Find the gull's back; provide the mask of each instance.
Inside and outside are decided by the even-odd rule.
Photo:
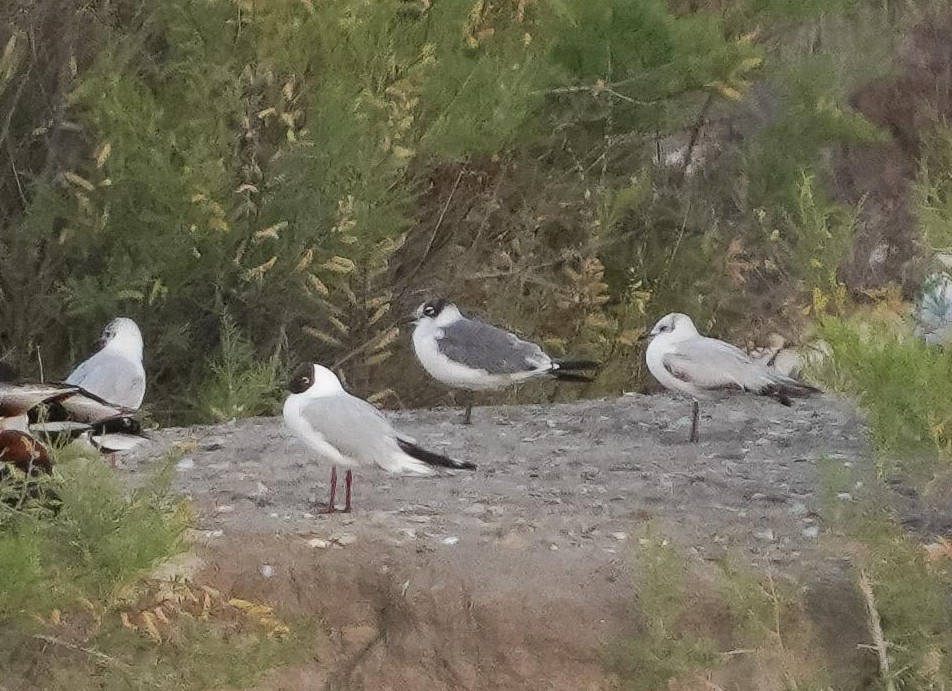
[[[145,373],[141,362],[127,354],[106,348],[92,356],[77,367],[66,380],[67,384],[78,386],[115,405],[131,409],[138,409],[143,401],[146,385]]]
[[[304,438],[305,443],[322,454],[321,442],[328,444],[343,456],[344,464],[354,466],[376,464],[391,472],[409,472],[419,474],[433,474],[429,467],[404,453],[397,443],[397,434],[383,414],[368,402],[345,392],[335,396],[313,397],[301,403],[298,413],[313,433],[321,436],[320,440]],[[309,436],[306,429],[304,434]]]

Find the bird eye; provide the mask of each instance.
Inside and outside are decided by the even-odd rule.
[[[429,316],[433,316],[436,314],[436,310],[433,306],[429,304],[425,306],[423,311],[424,315]]]

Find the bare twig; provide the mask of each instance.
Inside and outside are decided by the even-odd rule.
[[[876,652],[879,664],[880,675],[885,684],[886,691],[895,691],[895,684],[890,675],[890,663],[887,643],[882,630],[880,616],[876,607],[872,585],[865,570],[860,570],[859,586],[865,600],[870,634],[873,640],[873,648]]]
[[[708,112],[714,101],[715,95],[712,90],[708,95],[698,114],[694,125],[691,131],[691,135],[688,143],[679,177],[679,182],[683,182],[686,176],[694,155],[694,152],[702,130],[704,126]]]
[[[97,650],[76,645],[55,637],[40,634],[36,634],[31,637],[75,652],[81,652],[89,656],[106,664],[119,668],[127,669],[128,665],[119,660],[105,654]]]
[[[459,172],[451,190],[435,225],[425,249],[417,265],[407,278],[411,278],[417,274],[429,257],[431,251],[448,210],[461,181],[462,177],[466,171],[465,165]]]

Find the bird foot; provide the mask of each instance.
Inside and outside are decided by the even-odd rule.
[[[337,513],[338,509],[332,505],[328,505],[321,509],[316,512],[320,515],[325,515]]]

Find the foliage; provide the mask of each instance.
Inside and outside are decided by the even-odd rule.
[[[826,665],[836,661],[827,661],[807,620],[802,599],[788,583],[725,560],[712,573],[700,574],[672,545],[649,530],[637,551],[638,576],[638,615],[645,621],[638,635],[612,646],[609,665],[619,674],[626,689],[695,688],[703,679],[710,688],[730,678],[735,684],[741,673],[749,686],[760,688],[825,689]]]
[[[945,542],[934,546],[943,548],[933,554],[925,551],[920,543],[903,531],[899,521],[888,505],[884,487],[875,483],[866,483],[856,470],[828,460],[823,469],[826,478],[824,482],[823,518],[833,530],[854,540],[858,545],[853,557],[858,579],[865,578],[871,583],[876,615],[880,618],[887,651],[889,673],[881,676],[882,687],[937,689],[948,685],[952,678],[952,618],[947,602],[952,595],[952,553]],[[845,492],[852,496],[854,501],[846,502],[839,498]]]
[[[952,246],[952,234],[949,229],[952,225],[952,128],[945,126],[938,126],[925,137],[920,165],[919,178],[915,187],[916,195],[916,205],[921,233],[924,241],[932,248],[941,251],[948,251]]]
[[[285,368],[276,354],[266,361],[259,361],[252,345],[241,336],[233,319],[226,313],[222,318],[220,353],[210,364],[210,373],[199,389],[199,401],[196,407],[205,419],[220,422],[246,417],[275,414],[279,411],[283,396],[282,378]]]
[[[82,601],[114,602],[130,586],[160,560],[167,558],[182,548],[180,540],[185,526],[185,516],[181,507],[170,495],[172,460],[167,460],[158,472],[129,497],[121,490],[115,475],[98,456],[80,455],[70,447],[59,452],[57,459],[55,489],[63,504],[54,520],[45,514],[4,508],[0,520],[0,557],[3,561],[3,582],[0,588],[0,617],[8,621],[58,607],[73,606]]]
[[[87,352],[85,344],[116,313],[131,315],[144,327],[151,412],[161,421],[265,412],[228,396],[239,379],[265,383],[255,361],[336,363],[359,393],[394,393],[399,400],[428,401],[414,369],[376,367],[402,350],[397,320],[421,292],[443,292],[468,307],[492,308],[506,325],[566,351],[591,350],[612,360],[594,390],[617,390],[638,376],[630,343],[652,312],[682,309],[725,332],[752,328],[750,315],[773,311],[772,319],[796,330],[811,286],[831,272],[851,232],[851,209],[832,206],[824,179],[832,147],[879,136],[846,106],[851,87],[877,73],[850,48],[883,26],[883,18],[851,1],[807,5],[786,0],[678,4],[657,0],[482,2],[467,0],[312,3],[298,0],[119,0],[105,5],[37,0],[25,12],[3,8],[0,56],[0,158],[0,351],[26,372],[61,376]],[[602,270],[599,302],[577,302],[568,316],[546,306],[546,295],[577,291],[578,277]],[[223,375],[232,325],[248,348]],[[192,393],[192,382],[203,382],[216,391]],[[803,262],[820,253],[823,269]]]
[[[639,553],[640,579],[638,605],[644,617],[644,625],[642,634],[617,646],[613,653],[612,665],[625,681],[626,688],[652,690],[666,687],[673,680],[693,671],[708,668],[716,664],[717,658],[713,642],[680,631],[678,625],[687,610],[685,582],[686,564],[676,551],[665,541],[647,537]]]
[[[830,347],[831,354],[817,374],[823,382],[832,388],[854,396],[867,415],[874,445],[881,453],[881,471],[885,473],[902,470],[918,475],[929,471],[931,464],[916,464],[940,452],[947,457],[952,453],[952,354],[948,350],[932,347],[913,335],[910,328],[886,317],[868,320],[829,317],[823,321],[819,334]]]
[[[305,647],[302,627],[286,627],[265,605],[228,598],[218,592],[179,581],[152,581],[147,578],[157,565],[182,551],[187,516],[181,503],[170,492],[175,456],[160,461],[157,471],[129,495],[99,455],[89,456],[68,447],[58,450],[52,486],[63,501],[57,515],[31,510],[30,502],[20,511],[0,504],[0,635],[5,684],[33,683],[49,689],[73,688],[206,689],[245,685],[269,668],[297,659]]]

